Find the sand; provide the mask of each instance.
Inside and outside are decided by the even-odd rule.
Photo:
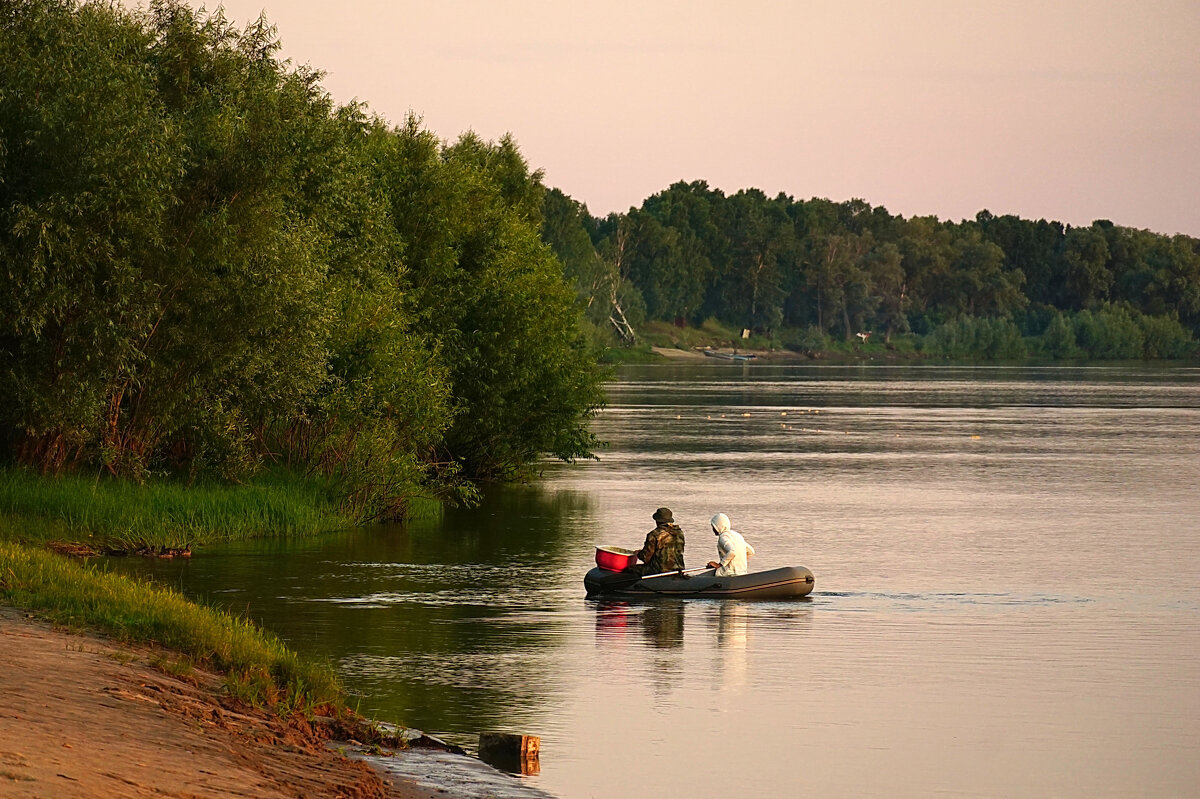
[[[156,655],[153,649],[123,646],[95,636],[57,630],[16,609],[0,606],[0,797],[18,799],[105,799],[109,797],[253,797],[260,799],[323,797],[426,799],[442,794],[391,778],[387,781],[364,762],[347,759],[302,719],[284,721],[270,713],[241,706],[221,694],[218,676],[198,670],[182,679],[150,666]]]

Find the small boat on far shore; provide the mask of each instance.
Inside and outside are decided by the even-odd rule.
[[[733,352],[726,352],[710,349],[701,350],[705,356],[720,359],[738,361],[747,361],[756,359],[758,355]]]

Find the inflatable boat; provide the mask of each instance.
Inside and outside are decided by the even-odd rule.
[[[671,572],[643,577],[634,571],[614,571],[596,566],[585,575],[584,582],[588,597],[632,597],[713,598],[751,600],[771,600],[804,597],[814,589],[814,576],[810,570],[801,566],[784,567],[737,576],[716,576],[715,569],[699,569]]]

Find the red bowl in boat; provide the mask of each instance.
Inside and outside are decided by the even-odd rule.
[[[623,571],[636,563],[636,553],[630,550],[619,547],[605,546],[596,546],[595,562],[600,568],[612,571]]]

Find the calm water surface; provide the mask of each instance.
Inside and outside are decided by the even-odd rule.
[[[480,509],[410,526],[349,533],[317,541],[204,553],[189,563],[130,563],[209,601],[249,613],[301,651],[332,661],[367,713],[463,739],[490,728],[542,736],[542,772],[531,783],[564,797],[744,796],[817,792],[832,796],[1197,796],[1200,783],[1200,369],[783,367],[706,365],[625,368],[595,428],[610,443],[596,463],[546,466],[542,482],[494,492]],[[818,577],[811,599],[784,603],[693,601],[628,604],[585,601],[581,581],[598,542],[638,547],[659,505],[670,505],[688,537],[688,564],[702,563],[716,552],[706,519],[722,510],[757,549],[752,568],[807,565]]]

